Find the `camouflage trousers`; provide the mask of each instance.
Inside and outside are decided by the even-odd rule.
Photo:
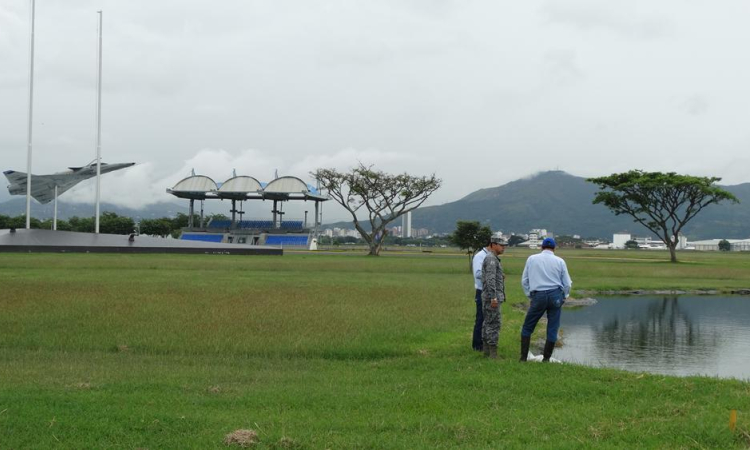
[[[496,346],[498,342],[499,334],[501,327],[501,304],[500,302],[496,308],[491,308],[491,299],[482,298],[482,304],[484,320],[482,326],[482,340],[489,345]]]

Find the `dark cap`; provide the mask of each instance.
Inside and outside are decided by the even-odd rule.
[[[542,242],[541,247],[544,248],[552,248],[552,249],[556,248],[556,243],[554,239],[549,237],[546,237]]]

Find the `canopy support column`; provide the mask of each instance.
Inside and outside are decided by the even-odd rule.
[[[200,228],[201,230],[204,229],[204,201],[205,200],[201,199],[200,204]]]
[[[319,200],[315,200],[315,209],[314,230],[314,235],[317,239],[320,221],[320,218],[322,213],[320,202]]]
[[[277,207],[278,202],[277,200],[273,200],[273,208],[272,212],[273,216],[273,227],[274,229],[277,228],[277,212],[278,214]]]
[[[194,205],[194,199],[190,199],[188,226],[191,231],[193,228]]]

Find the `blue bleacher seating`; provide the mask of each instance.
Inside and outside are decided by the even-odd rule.
[[[223,239],[223,234],[205,233],[183,233],[181,237],[182,240],[188,240],[208,242],[221,242]]]
[[[209,223],[208,227],[214,229],[225,229],[230,227],[231,225],[231,220],[213,220]]]
[[[272,229],[273,225],[272,221],[266,220],[243,220],[238,223],[238,227],[242,229]]]
[[[267,236],[265,244],[268,245],[291,246],[307,246],[308,242],[308,236],[301,236],[279,235],[271,235]]]
[[[303,228],[303,222],[301,221],[287,221],[281,223],[281,229],[288,230],[302,230]]]

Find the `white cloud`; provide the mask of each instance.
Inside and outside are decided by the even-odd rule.
[[[603,2],[595,0],[569,0],[564,2],[548,0],[542,10],[551,23],[559,23],[571,25],[585,31],[600,29],[610,31],[628,37],[651,39],[665,36],[670,30],[671,24],[666,15],[654,13],[644,13],[642,4],[630,1],[617,1]]]
[[[683,100],[680,104],[680,109],[691,115],[698,115],[707,113],[709,109],[709,102],[703,96],[698,94],[695,94],[690,96]]]

